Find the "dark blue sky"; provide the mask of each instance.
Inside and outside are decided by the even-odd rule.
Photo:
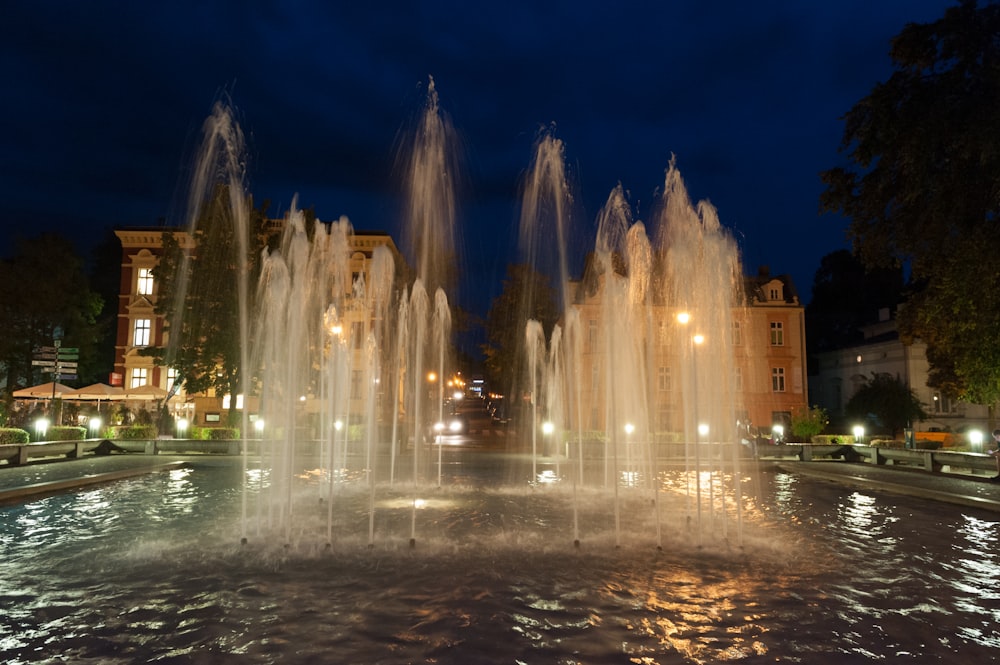
[[[248,137],[250,185],[257,200],[271,199],[271,214],[284,213],[295,194],[324,221],[347,215],[357,229],[385,229],[398,236],[394,156],[400,133],[423,106],[428,78],[433,75],[442,105],[459,135],[465,187],[459,203],[463,265],[472,277],[492,284],[469,305],[484,312],[508,261],[515,260],[518,185],[540,128],[553,125],[565,148],[581,211],[575,223],[580,247],[592,244],[594,219],[616,182],[629,191],[639,219],[646,219],[672,153],[693,199],[710,199],[723,222],[738,239],[748,271],[767,263],[775,273],[790,273],[806,300],[822,255],[846,246],[843,219],[818,215],[819,172],[838,165],[843,113],[890,74],[889,40],[909,22],[935,21],[955,0],[720,1],[691,0],[603,3],[514,1],[490,4],[434,1],[385,3],[222,0],[211,2],[40,2],[17,0],[6,4],[0,52],[3,86],[0,122],[5,131],[0,159],[0,254],[9,254],[13,236],[51,229],[72,235],[86,251],[92,238],[110,228],[178,223],[191,156],[198,145],[202,123],[221,94],[228,93]]]

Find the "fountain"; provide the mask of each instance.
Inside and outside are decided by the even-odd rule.
[[[756,473],[742,456],[729,334],[740,309],[738,251],[709,204],[691,205],[673,160],[666,171],[661,205],[649,224],[634,220],[623,189],[615,186],[598,218],[596,239],[582,279],[571,280],[566,246],[574,219],[561,142],[548,133],[538,140],[522,199],[521,239],[526,262],[555,272],[561,317],[551,331],[535,320],[525,320],[523,382],[510,395],[524,405],[515,441],[497,452],[446,447],[432,426],[445,414],[444,376],[451,371],[449,285],[455,214],[447,134],[432,82],[410,158],[407,215],[419,244],[413,278],[405,277],[387,245],[373,247],[363,269],[352,263],[354,230],[349,219],[311,223],[293,203],[279,242],[260,255],[260,280],[236,288],[243,302],[256,301],[240,318],[245,392],[257,394],[262,440],[246,440],[240,460],[194,460],[186,468],[4,509],[0,530],[0,597],[9,609],[0,623],[0,652],[11,665],[32,662],[590,662],[701,663],[725,661],[843,662],[958,653],[970,660],[991,658],[1000,641],[977,602],[983,589],[998,588],[997,523],[983,516],[801,481],[788,473]],[[221,106],[209,122],[206,174],[224,159],[236,235],[247,216],[239,131]],[[987,565],[964,569],[949,562],[956,550],[971,551]]]

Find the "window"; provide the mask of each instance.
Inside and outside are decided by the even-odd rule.
[[[148,368],[133,368],[132,371],[131,380],[129,386],[131,388],[138,388],[147,384],[148,380]]]
[[[772,392],[785,392],[785,373],[783,367],[774,367],[771,372],[772,384]]]
[[[361,387],[362,385],[362,370],[352,370],[350,392],[350,397],[354,400],[361,399],[362,395]]]
[[[598,340],[598,326],[596,320],[588,320],[588,339],[589,349],[593,352],[597,350]]]
[[[734,389],[737,391],[743,391],[743,378],[742,367],[736,366],[734,369]]]
[[[742,346],[742,333],[741,322],[735,320],[732,325],[732,342],[734,346]]]
[[[668,431],[676,428],[676,411],[671,405],[659,405],[657,412],[657,423],[660,430]]]
[[[768,299],[773,301],[781,299],[781,292],[779,288],[772,286],[769,290],[769,295]]]
[[[351,335],[352,345],[355,350],[362,350],[364,347],[364,326],[363,322],[351,322]]]
[[[148,346],[150,343],[151,321],[150,319],[137,319],[134,321],[133,336],[133,346],[139,347],[142,346]]]
[[[175,368],[168,368],[167,375],[167,383],[166,388],[168,392],[172,390],[174,384],[179,377],[179,371]]]
[[[933,412],[936,414],[947,414],[954,413],[956,409],[954,402],[949,398],[939,392],[935,392],[933,395]]]
[[[672,380],[670,367],[662,366],[658,368],[658,387],[660,391],[670,391],[672,388]]]
[[[153,292],[154,280],[152,274],[152,269],[148,268],[141,268],[138,270],[137,285],[137,294],[142,295],[151,295]]]
[[[779,321],[770,321],[770,342],[772,346],[783,346],[784,342],[783,337],[783,323]]]

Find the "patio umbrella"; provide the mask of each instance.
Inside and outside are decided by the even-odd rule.
[[[147,384],[139,387],[129,389],[124,392],[124,399],[129,400],[147,400],[162,399],[167,396],[167,391],[154,385]]]
[[[124,399],[125,392],[122,388],[110,386],[103,383],[95,383],[63,395],[63,399],[70,400],[93,401],[97,401],[98,413],[100,413],[101,405],[101,401],[120,400]]]
[[[115,387],[102,383],[95,383],[63,395],[63,399],[76,400],[103,401],[105,400],[124,399],[125,391],[119,387]]]
[[[13,397],[19,399],[51,399],[54,397],[63,397],[69,393],[75,392],[75,389],[60,383],[49,382],[35,386],[21,389],[13,391]]]

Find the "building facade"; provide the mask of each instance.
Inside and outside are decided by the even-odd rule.
[[[724,424],[724,437],[733,426],[741,438],[770,437],[776,424],[788,433],[793,413],[809,408],[806,362],[804,311],[789,275],[774,276],[764,267],[758,274],[744,278],[741,304],[725,312],[711,314],[711,323],[697,330],[707,333],[696,345],[690,344],[695,325],[681,330],[678,321],[681,310],[663,304],[649,306],[641,316],[649,320],[639,323],[640,330],[627,331],[623,320],[636,317],[624,309],[609,311],[607,299],[625,299],[624,293],[608,294],[605,276],[598,277],[589,289],[576,282],[574,306],[580,318],[581,355],[580,394],[584,430],[607,431],[618,426],[607,420],[639,411],[651,432],[666,436],[687,433],[708,418]],[[609,401],[616,403],[615,409],[608,409]]]
[[[950,398],[928,384],[930,366],[926,356],[926,346],[920,339],[906,344],[899,337],[896,320],[888,307],[879,311],[878,321],[862,328],[863,340],[859,345],[815,354],[809,376],[810,390],[816,403],[825,409],[833,422],[843,421],[845,406],[852,396],[876,374],[886,374],[898,380],[917,397],[928,416],[925,420],[912,423],[912,429],[919,431],[963,432],[971,427],[986,431],[988,416],[988,407]]]
[[[165,348],[169,341],[163,317],[156,313],[157,299],[162,296],[153,272],[163,254],[164,234],[172,233],[183,250],[196,249],[196,241],[186,232],[159,227],[120,229],[115,232],[122,246],[122,256],[115,352],[115,364],[110,383],[124,388],[134,394],[148,394],[150,404],[165,405],[176,420],[203,427],[221,426],[225,420],[222,416],[229,408],[229,395],[216,395],[212,392],[194,395],[187,394],[181,386],[175,388],[176,370],[158,365],[154,358],[143,354],[143,350],[152,347]],[[383,232],[354,232],[350,237],[349,268],[352,278],[368,274],[376,246],[386,246],[397,260],[399,253],[391,237]],[[351,348],[354,353],[361,353],[361,334],[351,334],[366,324],[349,306],[344,313],[345,336],[351,337]],[[251,420],[255,419],[256,399],[237,397],[237,409],[250,409]],[[269,220],[270,232],[280,233],[285,220]]]

